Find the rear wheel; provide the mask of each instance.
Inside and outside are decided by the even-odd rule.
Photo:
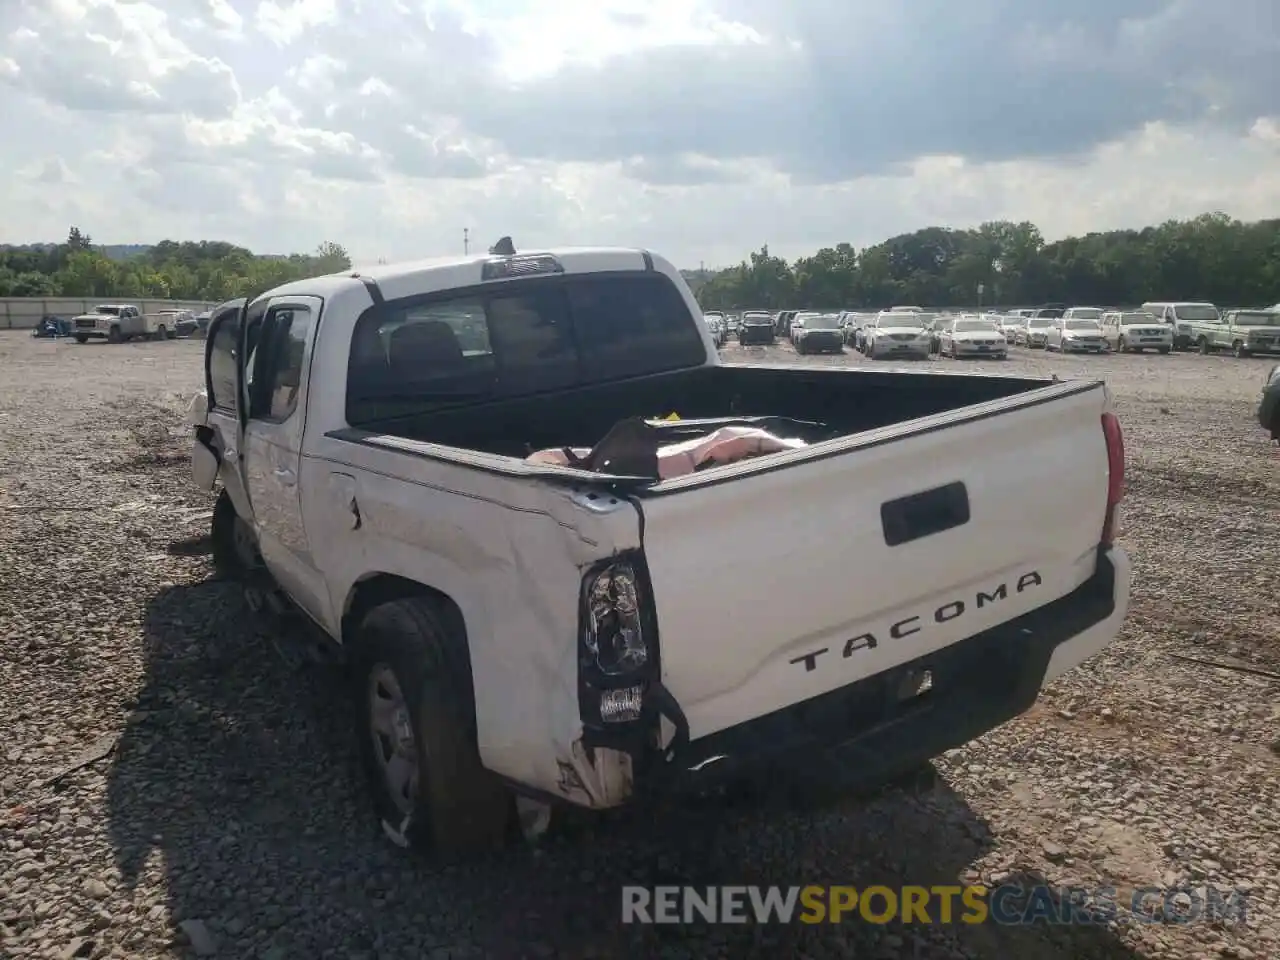
[[[107,340],[111,343],[119,343],[123,340],[120,328],[117,326],[112,326],[109,330]]]
[[[1171,353],[1171,348],[1166,346],[1158,347],[1158,352],[1162,355],[1167,355]]]
[[[1242,341],[1236,340],[1233,344],[1233,353],[1236,358],[1247,358],[1251,356],[1251,354]]]
[[[84,344],[88,342],[89,337],[82,335],[76,335],[75,338],[76,342],[80,344]]]
[[[365,616],[358,629],[359,691],[358,734],[374,802],[384,833],[397,844],[421,852],[450,857],[499,849],[514,827],[514,799],[499,779],[482,765],[476,741],[470,670],[465,661],[465,639],[451,635],[435,604],[424,598],[409,598],[378,605]]]
[[[1208,355],[1210,352],[1210,347],[1208,339],[1202,336],[1198,341],[1198,347],[1200,355]]]

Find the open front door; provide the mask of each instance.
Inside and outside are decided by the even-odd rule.
[[[218,475],[241,517],[251,517],[250,505],[241,467],[242,425],[240,416],[241,404],[242,353],[240,345],[244,303],[232,301],[215,310],[208,325],[205,349],[205,382],[207,402],[205,445],[212,450],[218,461]]]

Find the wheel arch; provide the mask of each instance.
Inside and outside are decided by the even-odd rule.
[[[383,572],[370,572],[359,578],[350,588],[344,601],[341,618],[341,637],[344,648],[351,652],[357,652],[359,643],[358,628],[364,617],[375,607],[395,601],[418,599],[426,601],[441,620],[447,636],[441,639],[457,647],[452,653],[458,655],[458,666],[465,666],[467,682],[472,683],[470,649],[465,618],[459,605],[449,594],[434,587],[398,574]]]

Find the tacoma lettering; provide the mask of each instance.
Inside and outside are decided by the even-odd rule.
[[[890,639],[898,640],[919,632],[921,621],[928,618],[939,624],[948,623],[963,616],[971,609],[964,599],[955,599],[940,605],[929,614],[917,614],[898,620],[888,626],[887,632]],[[841,655],[842,659],[851,658],[856,651],[874,649],[881,643],[875,633],[868,632],[852,638],[845,642]],[[1006,600],[1010,593],[1010,584],[1002,582],[990,591],[977,591],[972,609],[981,609],[1001,600]],[[1013,593],[1020,594],[1028,589],[1043,585],[1043,579],[1038,571],[1030,571],[1020,575],[1012,589]],[[803,664],[806,672],[816,671],[818,657],[829,652],[830,648],[825,647],[790,660],[792,664]]]

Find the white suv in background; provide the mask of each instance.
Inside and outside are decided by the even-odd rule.
[[[1169,354],[1173,346],[1173,326],[1159,321],[1148,313],[1141,311],[1109,312],[1104,314],[1101,321],[1101,328],[1109,347],[1117,352],[1141,352],[1152,348],[1162,354]]]

